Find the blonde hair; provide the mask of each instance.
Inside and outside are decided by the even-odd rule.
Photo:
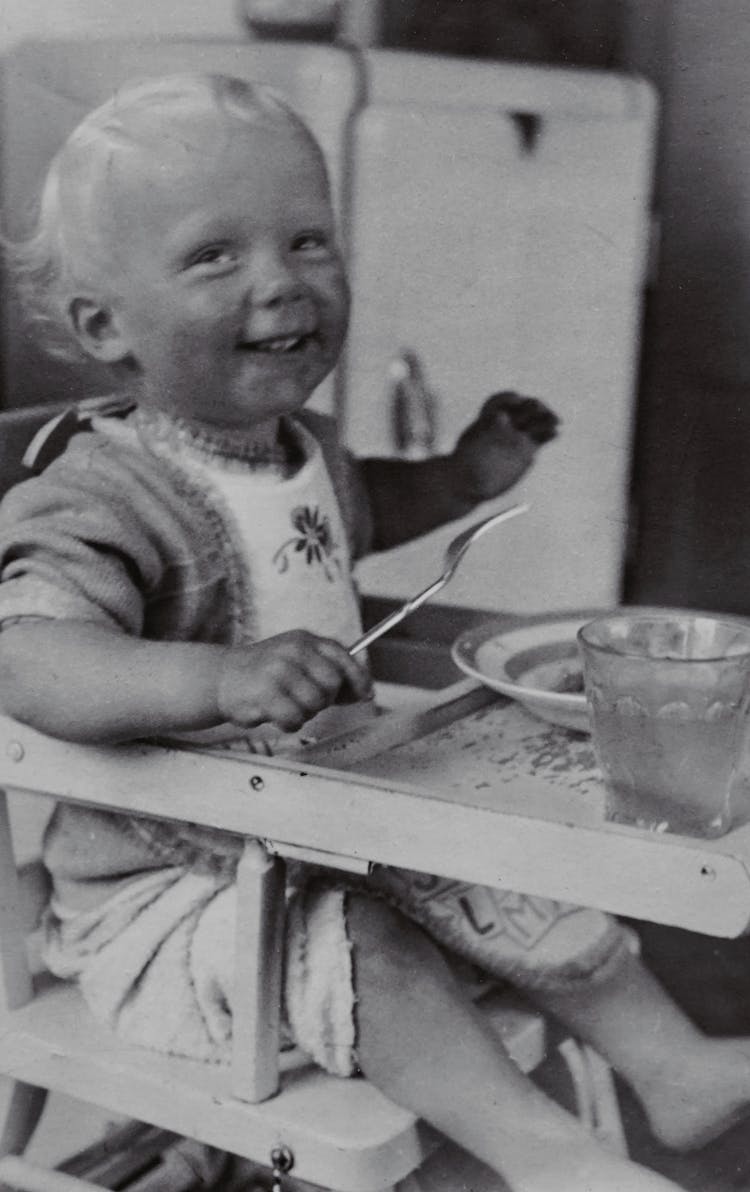
[[[257,125],[291,128],[303,137],[325,166],[321,149],[305,122],[273,89],[234,77],[208,73],[188,73],[129,83],[80,121],[51,162],[35,207],[32,232],[23,241],[3,241],[7,263],[15,281],[26,319],[34,325],[49,355],[76,362],[84,358],[67,319],[67,304],[76,287],[89,283],[102,259],[101,246],[97,244],[96,203],[109,176],[114,155],[130,149],[148,147],[155,137],[163,138],[165,127],[183,131],[201,117],[210,116]]]

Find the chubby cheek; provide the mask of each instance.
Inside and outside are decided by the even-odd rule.
[[[169,356],[192,342],[194,349],[202,339],[208,342],[216,337],[216,330],[228,317],[228,313],[204,295],[183,296],[178,304],[171,294],[160,292],[156,287],[152,287],[148,300],[139,306],[133,303],[126,319],[134,345],[153,358],[157,353]]]
[[[211,360],[214,367],[218,367],[221,356],[234,349],[238,333],[239,322],[229,311],[217,311],[210,303],[193,303],[190,308],[184,311],[178,319],[164,325],[169,328],[167,353],[175,362],[191,360],[196,364],[202,359]]]
[[[147,387],[154,395],[172,402],[175,409],[187,414],[194,414],[192,407],[197,393],[206,395],[218,387],[218,392],[226,386],[227,375],[222,364],[228,354],[218,350],[215,341],[206,334],[207,329],[204,324],[184,322],[170,329],[160,328],[161,332],[153,335],[140,361],[143,378]]]
[[[335,311],[342,337],[347,333],[351,304],[351,292],[347,273],[342,260],[339,259],[331,277],[330,294],[330,302]]]
[[[171,312],[173,325],[181,330],[185,337],[197,336],[210,341],[219,337],[221,330],[226,335],[231,334],[235,336],[242,322],[243,303],[241,294],[215,288],[200,288],[184,298],[179,310]]]
[[[321,306],[321,325],[329,355],[335,360],[343,344],[348,330],[351,300],[348,281],[342,267],[332,278]]]

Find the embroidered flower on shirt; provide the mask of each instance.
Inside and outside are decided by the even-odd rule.
[[[273,560],[277,565],[279,573],[287,571],[290,565],[290,556],[303,553],[307,565],[321,564],[328,580],[332,583],[341,570],[341,563],[334,553],[338,547],[332,535],[329,518],[321,513],[318,506],[303,505],[292,509],[291,522],[296,534],[284,542],[274,555]]]

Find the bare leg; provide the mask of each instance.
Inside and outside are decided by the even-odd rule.
[[[663,1144],[676,1149],[698,1149],[750,1112],[750,1040],[707,1037],[686,1017],[636,955],[632,955],[611,981],[589,983],[574,994],[534,994],[537,1004],[557,1017],[575,1036],[593,1045],[630,1084],[642,1103],[655,1135]]]
[[[505,1178],[515,1192],[666,1192],[676,1186],[658,1175],[604,1150],[577,1121],[540,1092],[510,1060],[500,1042],[462,992],[436,947],[421,930],[384,904],[354,895],[349,898],[348,922],[353,943],[358,1000],[359,1054],[363,1073],[394,1101],[412,1110]]]

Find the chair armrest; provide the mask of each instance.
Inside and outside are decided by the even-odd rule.
[[[290,768],[290,763],[243,754],[232,755],[187,747],[179,748],[143,743],[107,746],[72,743],[49,737],[8,717],[0,715],[0,789],[46,795],[59,800],[166,820],[191,823],[243,836],[267,834],[253,825],[253,804],[264,791],[267,780]],[[299,771],[298,764],[292,763],[291,769]],[[208,788],[212,793],[210,800],[205,796]]]

